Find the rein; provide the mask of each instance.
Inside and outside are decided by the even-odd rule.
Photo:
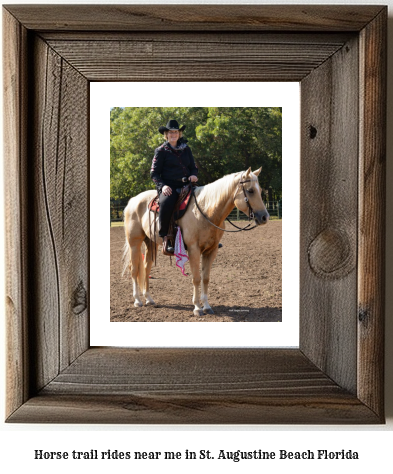
[[[248,227],[252,224],[250,223],[243,228],[238,227],[230,221],[228,217],[226,219],[230,224],[238,230],[229,230],[221,228],[216,225],[209,220],[200,208],[194,193],[194,187],[192,187],[192,194],[194,198],[196,206],[199,211],[204,218],[212,225],[218,229],[227,232],[233,232],[248,231],[253,229],[258,226]],[[246,195],[244,187],[244,183],[250,182],[252,180],[247,180],[243,181],[239,181],[238,188],[241,183],[243,192],[244,196],[244,199],[248,206],[249,210],[249,221],[254,217],[254,214],[252,208]],[[235,197],[237,193],[236,191]]]

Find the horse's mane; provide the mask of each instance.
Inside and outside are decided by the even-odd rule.
[[[229,197],[234,188],[235,177],[243,172],[237,172],[225,176],[215,181],[204,186],[198,187],[195,192],[198,202],[206,211],[213,207],[217,206],[217,202],[226,201]]]

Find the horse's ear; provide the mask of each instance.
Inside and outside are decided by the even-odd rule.
[[[244,176],[246,177],[250,175],[251,171],[251,167],[249,167],[247,171],[246,171]]]
[[[260,168],[252,173],[257,176],[260,174],[260,173],[262,169],[262,167],[260,167]]]

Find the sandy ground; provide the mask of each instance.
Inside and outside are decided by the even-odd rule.
[[[175,264],[175,259],[162,255],[160,246],[156,264],[152,268],[150,275],[150,292],[157,305],[137,308],[133,306],[132,285],[129,275],[122,277],[122,252],[125,240],[123,227],[111,227],[111,322],[274,322],[281,321],[282,315],[282,220],[273,220],[266,225],[247,232],[225,233],[222,239],[223,248],[220,249],[211,271],[209,290],[209,302],[215,314],[195,317],[193,313],[192,295],[193,291],[191,276],[183,276]],[[191,268],[187,262],[185,269],[188,274]],[[239,226],[244,226],[246,222],[240,222]],[[232,227],[226,222],[227,229]]]

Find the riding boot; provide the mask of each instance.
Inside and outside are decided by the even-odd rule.
[[[162,253],[165,255],[169,256],[173,256],[174,252],[174,247],[173,247],[168,239],[168,236],[164,236],[163,239]]]

